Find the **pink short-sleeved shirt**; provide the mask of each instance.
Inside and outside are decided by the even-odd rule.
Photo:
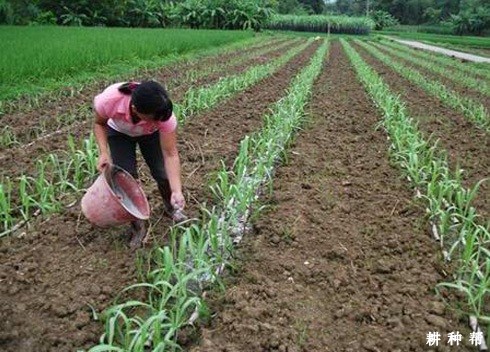
[[[98,115],[109,120],[107,122],[111,128],[133,137],[151,134],[158,130],[164,133],[170,133],[176,130],[177,126],[177,120],[174,114],[166,121],[140,121],[135,124],[132,121],[130,113],[130,104],[131,96],[119,92],[118,87],[125,82],[120,82],[109,86],[101,93],[94,98],[94,108]]]

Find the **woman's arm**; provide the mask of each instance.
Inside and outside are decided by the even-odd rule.
[[[185,205],[185,201],[182,192],[181,175],[180,160],[177,145],[177,135],[176,131],[165,133],[160,132],[160,142],[164,159],[164,164],[167,176],[169,181],[172,194],[171,199],[171,204],[178,209],[183,209]]]
[[[101,172],[110,161],[110,158],[107,143],[108,145],[107,132],[107,119],[102,117],[96,113],[95,116],[94,128],[94,132],[99,151],[99,159],[97,165],[97,169]]]

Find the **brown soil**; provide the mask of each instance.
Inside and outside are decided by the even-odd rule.
[[[77,206],[60,215],[54,216],[45,222],[34,224],[32,230],[21,238],[7,238],[0,243],[0,281],[0,295],[3,306],[0,312],[0,350],[5,351],[41,352],[46,351],[73,351],[77,348],[88,348],[96,344],[103,331],[101,324],[92,319],[90,304],[98,313],[110,305],[118,292],[125,287],[136,282],[135,255],[126,248],[127,237],[119,235],[124,229],[97,230],[80,217],[80,210]],[[229,163],[234,160],[238,141],[261,126],[263,114],[268,111],[269,106],[283,95],[291,80],[308,61],[318,46],[313,44],[289,62],[272,76],[213,109],[190,120],[181,130],[179,139],[185,189],[189,215],[197,217],[199,204],[208,201],[209,193],[205,184],[210,174],[219,168],[222,160]],[[154,210],[151,222],[155,224],[162,206],[156,195],[156,186],[152,183],[145,186]],[[169,222],[164,219],[153,232],[151,236],[161,238],[168,232]]]
[[[420,129],[428,139],[429,135],[440,140],[440,145],[448,154],[450,166],[454,170],[457,165],[464,170],[463,181],[464,186],[471,187],[481,180],[490,176],[490,135],[476,127],[461,114],[445,106],[436,98],[427,94],[421,89],[395,72],[383,63],[373,57],[366,51],[359,46],[353,45],[362,57],[383,79],[389,86],[392,92],[400,95],[407,106],[409,115],[418,121]],[[474,204],[478,212],[487,220],[490,214],[490,182],[488,181],[482,184],[475,200]]]
[[[227,62],[235,58],[240,53],[234,52],[206,57],[197,61],[185,61],[155,70],[145,71],[143,70],[137,73],[138,77],[126,77],[120,80],[152,78],[164,82],[173,94],[182,95],[182,90],[190,85],[186,76],[191,70],[197,72],[201,70],[206,71],[210,68],[216,69],[198,78],[194,84],[200,84],[200,80],[205,80],[207,84],[233,72],[240,72],[251,65],[259,64],[278,56],[292,44],[281,41],[272,41],[265,44],[251,46],[246,55],[251,57],[244,62],[230,66]],[[117,78],[109,83],[101,81],[87,87],[71,97],[44,102],[34,110],[25,109],[1,117],[4,123],[10,125],[19,142],[24,143],[31,141],[42,123],[48,133],[61,127],[57,120],[64,116],[78,116],[78,122],[81,116],[87,116],[87,107],[91,106],[92,97]],[[270,46],[273,50],[265,55],[259,56],[254,54]],[[226,64],[217,65],[219,55],[219,62]],[[274,50],[279,46],[281,50]]]
[[[67,141],[67,135],[72,134],[76,139],[85,138],[88,132],[91,128],[91,119],[85,123],[79,124],[74,124],[70,127],[63,129],[62,133],[53,135],[46,139],[42,139],[26,148],[23,147],[6,150],[1,154],[0,159],[4,167],[3,173],[13,178],[21,173],[26,174],[33,174],[38,156],[57,151],[61,149],[66,149]],[[231,74],[238,74],[253,65],[259,65],[274,59],[284,54],[285,51],[298,42],[283,45],[277,50],[273,50],[265,55],[255,56],[239,64],[231,66],[223,65],[216,65],[216,57],[214,64],[216,70],[209,74],[191,81],[185,79],[184,75],[185,69],[171,69],[165,68],[163,73],[156,74],[156,79],[170,79],[174,82],[178,82],[178,86],[174,89],[170,91],[172,99],[178,103],[182,100],[186,91],[192,87],[201,86],[206,86],[215,83],[220,79]],[[86,97],[81,101],[59,103],[58,109],[60,113],[72,112],[80,108],[90,106],[91,97]],[[193,69],[204,68],[209,67],[210,63],[206,60],[201,64],[194,64]],[[23,116],[22,120],[29,120],[28,116]]]
[[[241,258],[237,276],[231,278],[224,296],[215,295],[211,305],[216,316],[209,327],[202,329],[202,340],[191,351],[259,352],[264,351],[429,351],[425,338],[429,331],[439,331],[445,340],[448,332],[459,330],[467,340],[468,332],[460,321],[455,320],[434,293],[435,285],[444,279],[438,248],[422,225],[423,212],[413,201],[413,193],[398,171],[390,166],[387,154],[388,146],[384,133],[374,128],[381,118],[365,93],[339,44],[333,42],[329,61],[314,87],[311,108],[312,121],[295,142],[286,165],[279,168],[274,179],[274,190],[269,202],[270,210],[255,223],[255,235],[246,236],[239,254]],[[452,350],[444,346],[440,351]],[[458,350],[469,350],[460,346]]]
[[[412,70],[418,71],[426,77],[431,80],[436,81],[444,85],[451,90],[457,92],[460,96],[470,98],[476,102],[480,102],[488,110],[490,107],[490,97],[474,89],[466,87],[454,81],[447,78],[447,76],[441,75],[433,72],[411,63],[407,60],[396,57],[387,51],[378,47],[375,48],[379,50],[389,57],[393,60],[399,62],[408,68]],[[447,68],[447,73],[449,73],[453,70]]]

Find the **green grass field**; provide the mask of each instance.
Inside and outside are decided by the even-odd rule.
[[[424,33],[438,34],[447,35],[453,35],[452,27],[447,25],[397,25],[392,27],[386,28],[382,31],[391,32],[406,32],[415,33],[413,32]]]
[[[26,27],[0,26],[0,100],[30,92],[42,87],[75,80],[80,77],[103,71],[109,67],[116,70],[118,65],[134,65],[137,61],[183,54],[199,50],[220,46],[252,37],[253,32],[239,31],[192,30],[178,29],[149,29],[58,27]]]

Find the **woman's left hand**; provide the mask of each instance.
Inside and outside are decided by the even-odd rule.
[[[185,206],[185,200],[183,195],[182,192],[172,192],[171,199],[171,203],[175,210],[176,209],[183,210]]]

